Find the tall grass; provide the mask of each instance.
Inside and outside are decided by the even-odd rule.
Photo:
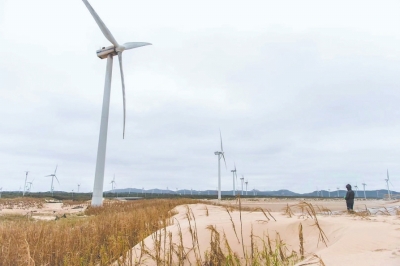
[[[108,265],[117,260],[125,260],[129,254],[131,248],[153,232],[161,228],[171,224],[172,209],[176,206],[195,202],[188,199],[176,199],[174,200],[150,200],[127,202],[115,202],[106,204],[102,207],[90,208],[85,211],[87,217],[76,219],[72,216],[55,221],[34,221],[26,219],[4,219],[0,221],[0,265]],[[2,207],[18,204],[7,202]],[[29,199],[25,205],[33,205]]]

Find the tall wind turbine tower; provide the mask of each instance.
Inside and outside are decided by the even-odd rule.
[[[80,185],[82,185],[78,183],[77,186],[78,184],[78,189],[77,193],[79,193],[80,189]]]
[[[328,189],[329,196],[330,198],[330,195],[331,189]]]
[[[220,133],[220,137],[221,151],[217,151],[213,153],[218,156],[218,200],[221,200],[221,171],[220,162],[221,158],[223,158],[226,166],[226,162],[225,160],[223,148],[222,139],[221,130]]]
[[[366,200],[366,195],[365,188],[366,184],[364,183],[362,183],[364,190],[364,197]]]
[[[102,112],[97,156],[95,176],[94,186],[91,206],[102,206],[103,196],[104,175],[108,124],[109,110],[111,83],[112,73],[113,57],[118,55],[122,86],[123,104],[123,139],[125,132],[126,108],[125,103],[125,90],[124,77],[122,65],[122,54],[124,50],[128,50],[148,45],[151,43],[141,42],[130,42],[122,44],[122,45],[118,43],[104,23],[92,7],[87,0],[82,0],[98,25],[106,39],[112,43],[112,46],[104,47],[96,52],[98,57],[102,59],[107,58],[106,74],[104,90]]]
[[[244,177],[243,174],[241,179],[240,177],[241,183],[241,194],[243,197],[243,185],[244,181]]]
[[[25,171],[26,175],[25,181],[24,184],[23,197],[25,194],[26,186],[27,182],[27,178],[29,171]]]
[[[339,187],[337,187],[337,192],[339,198]]]
[[[231,171],[233,174],[233,195],[234,197],[236,192],[235,189],[235,176],[237,180],[237,172],[236,167],[234,162],[234,170],[231,170]]]
[[[387,179],[385,179],[386,183],[387,183],[387,187],[389,200],[391,199],[391,193],[389,187],[389,177],[388,168],[387,170]]]
[[[248,181],[245,182],[246,188],[246,197],[248,194],[247,188],[248,186]]]
[[[53,187],[54,176],[59,184],[59,181],[56,175],[56,170],[57,172],[58,164],[55,169],[54,174],[51,174],[44,177],[50,177],[50,176],[52,177],[51,182],[51,193],[53,197],[54,185]]]

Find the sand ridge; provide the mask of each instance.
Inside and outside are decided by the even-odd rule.
[[[320,205],[333,210],[332,214],[318,214],[317,219],[328,240],[326,246],[322,242],[318,241],[319,233],[312,218],[295,211],[295,215],[290,218],[283,214],[282,207],[298,204],[299,200],[289,200],[261,201],[242,201],[244,207],[258,207],[271,210],[271,214],[276,221],[269,216],[269,221],[261,211],[241,211],[241,221],[239,210],[231,210],[229,215],[225,207],[205,204],[196,204],[185,206],[179,206],[174,210],[178,212],[173,218],[173,224],[166,228],[166,232],[172,233],[174,243],[180,243],[179,229],[182,233],[182,239],[188,258],[192,263],[196,262],[193,251],[193,245],[192,236],[189,231],[191,226],[193,231],[197,227],[199,249],[203,255],[210,247],[211,232],[207,227],[212,225],[221,235],[225,234],[229,244],[233,251],[243,258],[243,253],[241,237],[243,233],[243,241],[246,251],[251,247],[250,238],[251,232],[262,239],[269,235],[271,239],[279,238],[284,241],[289,251],[293,250],[299,253],[299,223],[303,225],[305,260],[296,265],[317,262],[314,254],[318,255],[326,265],[377,265],[383,263],[387,265],[400,265],[400,215],[371,215],[367,217],[362,217],[349,214],[345,211],[343,201],[312,201],[313,204]],[[371,201],[356,202],[356,209],[363,210],[366,205],[378,209],[384,207],[390,207],[400,210],[399,202]],[[155,234],[144,239],[143,243],[148,253],[154,250],[154,240]],[[133,255],[132,262],[138,263],[141,255],[143,244],[138,244],[132,250]],[[145,255],[141,258],[140,265],[156,265],[149,255]],[[227,207],[236,205],[236,201],[224,202]],[[194,215],[195,219],[188,220],[187,215],[188,210]],[[164,237],[164,231],[160,229],[157,233]],[[255,241],[257,245],[261,245],[263,241]],[[233,229],[232,220],[235,226],[236,234]]]

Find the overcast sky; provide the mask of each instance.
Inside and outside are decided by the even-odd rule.
[[[217,1],[153,0],[143,1],[121,0],[90,0],[92,5],[119,43],[134,41],[150,42],[154,45],[124,52],[124,65],[127,106],[126,135],[122,140],[123,112],[118,60],[114,59],[104,190],[110,190],[114,173],[118,188],[217,189],[218,157],[213,153],[219,149],[219,128],[222,133],[227,169],[222,168],[222,190],[232,190],[232,171],[235,161],[239,178],[243,175],[249,183],[249,189],[269,190],[286,189],[302,193],[322,189],[345,189],[345,184],[367,183],[366,189],[384,189],[387,168],[394,190],[400,191],[400,1],[249,1],[221,0]],[[56,190],[76,191],[79,182],[81,191],[92,191],[93,187],[106,63],[95,55],[98,48],[111,45],[105,38],[81,0],[58,1],[50,0],[0,0],[0,186],[5,190],[17,190],[23,186],[26,170],[30,171],[28,181],[33,181],[32,191],[50,191],[50,175],[58,164]]]

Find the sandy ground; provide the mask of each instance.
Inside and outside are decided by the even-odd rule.
[[[20,205],[22,206],[15,205],[9,208],[6,206],[2,206],[0,209],[0,215],[24,215],[31,218],[38,220],[54,220],[58,217],[62,217],[63,215],[72,214],[83,213],[87,206],[66,206],[59,202],[54,203],[44,203],[41,207],[35,206],[30,206]]]
[[[178,206],[171,225],[156,233],[161,234],[163,244],[164,231],[172,233],[172,240],[175,246],[180,243],[179,231],[182,231],[182,241],[189,260],[195,265],[192,236],[189,229],[196,230],[198,237],[198,249],[203,257],[205,252],[210,249],[211,232],[207,227],[211,225],[222,235],[225,233],[229,244],[234,252],[243,258],[242,239],[246,250],[250,250],[250,238],[252,227],[254,235],[260,237],[254,244],[261,246],[267,235],[272,239],[276,239],[278,233],[281,240],[285,242],[288,252],[292,250],[299,252],[299,223],[303,225],[305,260],[297,265],[316,262],[314,254],[318,255],[326,265],[373,265],[400,266],[400,201],[368,200],[356,200],[354,209],[359,212],[368,208],[372,215],[364,217],[356,216],[346,212],[344,199],[305,200],[315,206],[316,211],[326,208],[330,211],[320,211],[317,218],[327,237],[327,246],[318,240],[319,232],[314,225],[315,221],[300,211],[293,207],[294,215],[289,217],[283,213],[282,209],[288,205],[294,206],[305,199],[242,199],[241,203],[243,208],[261,208],[268,214],[267,219],[261,211],[244,211],[240,212],[231,208],[229,214],[225,207],[212,205],[218,201],[205,200],[203,204],[194,204],[186,206]],[[86,206],[78,207],[66,206],[61,203],[45,203],[41,206],[15,206],[8,208],[4,205],[0,210],[0,215],[11,214],[27,215],[35,219],[52,220],[65,214],[76,214],[84,211]],[[145,249],[153,255],[155,233],[144,239]],[[140,244],[132,249],[132,260],[134,264],[138,262],[142,252],[142,248]],[[149,255],[143,254],[139,265],[156,265]],[[238,207],[238,201],[221,201],[227,207]],[[193,217],[189,221],[187,218],[188,206]],[[266,211],[270,211],[273,218]],[[234,224],[236,232],[232,229]]]
[[[373,214],[366,217],[361,217],[349,214],[345,209],[344,200],[307,200],[307,202],[330,209],[332,213],[325,212],[317,215],[318,220],[327,237],[327,246],[318,241],[319,232],[314,225],[314,220],[302,214],[299,209],[290,219],[282,210],[284,206],[298,204],[301,199],[262,199],[258,200],[242,200],[242,207],[258,207],[264,210],[269,209],[276,222],[272,219],[268,220],[261,211],[256,212],[242,211],[241,215],[242,222],[240,222],[240,211],[231,211],[232,222],[228,213],[224,207],[208,205],[209,200],[203,204],[188,205],[194,215],[190,222],[193,231],[195,224],[197,228],[199,248],[202,255],[210,248],[211,231],[206,228],[212,224],[221,235],[225,233],[232,250],[243,257],[241,234],[241,224],[243,232],[243,242],[247,251],[250,247],[250,240],[251,228],[253,228],[253,234],[262,238],[268,235],[274,240],[280,234],[280,239],[284,241],[289,251],[299,251],[299,223],[303,225],[304,245],[306,259],[296,265],[301,265],[308,262],[316,262],[314,254],[318,255],[326,265],[400,265],[400,215],[396,214],[397,209],[400,213],[400,201],[369,200],[365,201],[361,200],[355,202],[355,210],[363,211],[367,207]],[[190,227],[186,214],[188,210],[186,206],[180,206],[175,209],[179,213],[174,216],[174,224],[165,229],[173,234],[173,243],[180,243],[179,236],[179,227],[182,233],[183,244],[191,262],[195,265],[192,236],[189,231]],[[151,253],[154,248],[154,234],[144,239],[146,250]],[[142,249],[140,244],[132,249],[133,256],[132,263],[138,263]],[[147,254],[141,258],[140,265],[155,265],[154,261]],[[227,205],[237,205],[236,201],[222,201]],[[162,229],[159,233],[163,242],[164,231]],[[256,244],[260,246],[262,241],[257,239]],[[235,226],[237,237],[233,229],[232,221]],[[386,210],[393,213],[390,216]]]

